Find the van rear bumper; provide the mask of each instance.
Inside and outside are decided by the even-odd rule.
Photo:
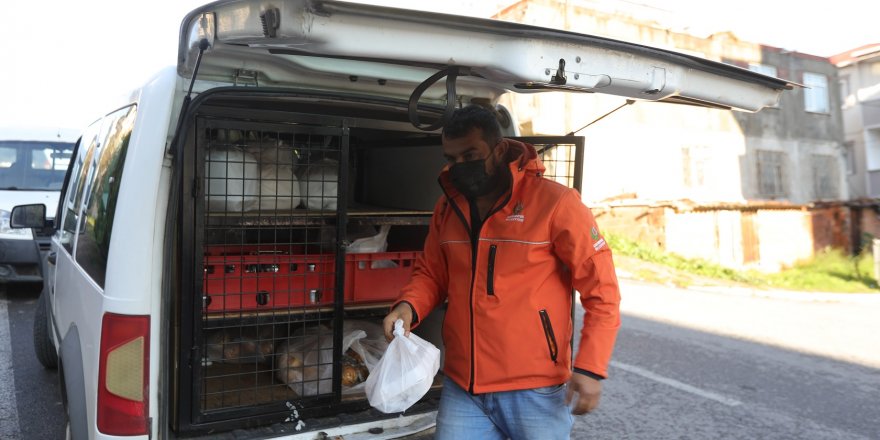
[[[40,265],[40,257],[39,248],[34,240],[0,239],[0,283],[38,282],[42,281]]]
[[[420,434],[431,435],[436,424],[436,411],[427,413],[410,415],[404,415],[394,418],[354,424],[327,429],[322,429],[318,432],[325,433],[327,437],[318,436],[314,431],[282,437],[285,440],[311,440],[319,438],[350,439],[368,439],[373,440],[411,438],[419,438]]]
[[[296,421],[266,426],[251,431],[243,429],[195,437],[187,436],[188,440],[200,440],[204,439],[219,440],[261,439],[270,438],[278,440],[309,440],[328,439],[354,440],[367,439],[371,440],[432,438],[436,422],[437,409],[439,405],[439,398],[429,398],[419,402],[402,414],[384,414],[371,408],[360,413],[344,414],[334,417],[303,420],[301,425]]]

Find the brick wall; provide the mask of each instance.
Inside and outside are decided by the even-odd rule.
[[[832,207],[815,208],[810,210],[812,225],[812,231],[814,251],[820,251],[826,248],[831,248],[842,249],[850,253],[853,249],[853,244],[851,238],[851,231],[850,208],[845,206],[834,206]],[[880,223],[875,219],[872,231],[880,232]]]
[[[600,230],[618,234],[634,240],[646,243],[652,243],[662,248],[666,247],[665,228],[665,221],[664,216],[667,208],[646,206],[627,206],[623,207],[601,207],[591,208]]]

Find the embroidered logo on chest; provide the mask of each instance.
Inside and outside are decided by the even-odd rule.
[[[511,215],[507,216],[506,221],[511,222],[509,221],[514,221],[523,223],[525,218],[522,213],[523,209],[523,203],[519,200],[514,206],[513,211]]]

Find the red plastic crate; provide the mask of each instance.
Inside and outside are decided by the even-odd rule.
[[[299,308],[333,304],[335,280],[335,256],[331,254],[318,254],[312,255],[290,254],[288,248],[277,248],[270,246],[209,246],[205,248],[203,289],[206,312],[228,312]],[[346,254],[345,304],[353,304],[394,301],[410,279],[416,258],[420,252],[385,252],[377,253]]]
[[[333,304],[335,279],[333,254],[300,255],[287,253],[289,248],[276,248],[264,246],[240,247],[208,246],[205,251],[204,264],[204,283],[203,287],[205,308],[207,312],[223,312],[297,308]]]
[[[346,270],[345,295],[347,303],[361,303],[393,301],[398,297],[402,288],[409,282],[414,266],[415,260],[421,252],[385,252],[379,253],[346,254]]]
[[[295,255],[304,253],[305,247],[301,245],[209,245],[204,248],[204,255],[216,257],[221,256],[263,255]]]

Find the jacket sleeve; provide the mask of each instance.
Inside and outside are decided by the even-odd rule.
[[[620,323],[619,305],[620,301],[620,292],[612,258],[611,249],[600,234],[592,213],[582,202],[577,190],[569,190],[561,199],[556,209],[551,223],[553,244],[556,254],[571,271],[573,285],[580,295],[580,299],[585,311],[580,342],[573,367],[607,377],[607,369],[612,353]]]
[[[439,241],[439,232],[447,202],[443,196],[435,206],[424,247],[423,253],[416,259],[411,279],[402,290],[400,295],[391,308],[402,302],[408,302],[414,309],[416,315],[414,318],[413,329],[436,307],[446,301],[448,278],[447,264],[445,255],[441,249]]]

